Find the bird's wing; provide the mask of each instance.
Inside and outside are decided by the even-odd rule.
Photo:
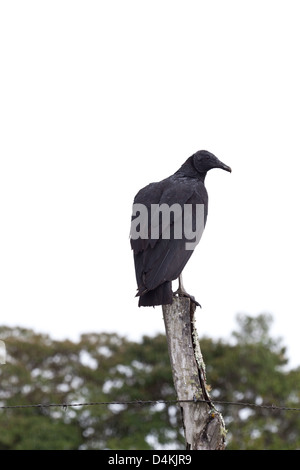
[[[168,227],[164,228],[170,231],[170,238],[163,238],[161,222],[159,228],[159,234],[158,238],[152,240],[149,231],[149,238],[143,240],[139,239],[135,240],[131,239],[131,245],[134,252],[135,265],[139,294],[151,290],[155,288],[164,282],[174,280],[179,276],[191,255],[194,250],[187,250],[186,245],[187,239],[184,235],[184,229],[182,238],[174,238],[173,227],[177,217],[173,217]],[[190,183],[192,182],[172,180],[171,177],[159,183],[153,183],[142,189],[137,195],[134,202],[145,205],[149,210],[148,224],[152,222],[150,208],[152,204],[167,204],[170,206],[175,203],[180,205],[183,209],[184,204],[191,204],[194,208],[196,204],[205,204],[204,224],[206,219],[207,203],[207,194],[204,185],[194,184]],[[195,218],[193,215],[193,222],[195,227]]]

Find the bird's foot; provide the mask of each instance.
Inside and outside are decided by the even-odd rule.
[[[173,296],[184,297],[186,297],[190,299],[195,305],[200,307],[201,308],[202,308],[200,304],[196,301],[195,297],[187,293],[184,289],[178,288],[174,293],[173,291]]]

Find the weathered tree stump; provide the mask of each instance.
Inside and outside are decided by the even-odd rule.
[[[166,305],[162,307],[174,384],[178,399],[180,403],[187,450],[225,450],[225,426],[222,416],[215,408],[210,398],[206,385],[205,365],[202,356],[194,318],[195,304],[186,297],[174,297],[172,305]],[[184,400],[193,400],[187,402]]]

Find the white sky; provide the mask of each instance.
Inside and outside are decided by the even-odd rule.
[[[208,174],[206,184],[210,198],[208,221],[201,241],[184,271],[184,285],[204,306],[197,314],[198,334],[226,338],[236,325],[235,317],[238,312],[256,315],[262,312],[273,313],[275,320],[272,335],[282,335],[293,365],[300,365],[299,319],[300,309],[299,280],[299,237],[300,77],[299,54],[300,37],[298,1],[239,1],[112,0],[106,1],[8,1],[0,2],[0,316],[0,324],[25,326],[62,338],[77,339],[82,332],[116,332],[133,338],[164,331],[161,308],[138,309],[133,261],[129,243],[131,206],[135,193],[148,183],[169,176],[195,151],[207,148],[233,169],[232,175],[215,169]]]

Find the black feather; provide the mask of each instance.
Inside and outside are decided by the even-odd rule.
[[[178,278],[194,250],[186,250],[186,242],[192,241],[186,238],[182,226],[182,239],[174,238],[174,217],[170,219],[169,229],[171,234],[168,239],[163,238],[161,220],[158,227],[159,233],[159,238],[151,238],[151,204],[168,204],[168,206],[178,203],[184,212],[184,204],[190,204],[193,209],[192,226],[194,232],[197,226],[196,213],[196,207],[199,203],[204,205],[204,227],[207,219],[208,203],[208,197],[204,182],[207,171],[212,168],[221,168],[231,172],[229,167],[222,163],[212,154],[206,151],[199,151],[188,159],[175,174],[159,182],[149,184],[138,192],[134,200],[134,204],[143,204],[148,210],[148,239],[139,238],[135,239],[131,238],[131,246],[133,250],[137,284],[138,286],[139,306],[150,306],[172,304],[172,296],[171,281]],[[136,220],[133,215],[132,220]]]

